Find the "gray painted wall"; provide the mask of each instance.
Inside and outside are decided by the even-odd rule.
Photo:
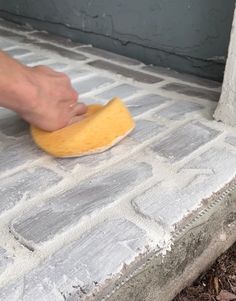
[[[0,15],[12,20],[30,23],[35,27],[57,33],[85,43],[90,43],[95,46],[137,58],[144,62],[169,67],[178,70],[220,80],[222,79],[224,67],[224,59],[227,53],[235,0],[114,0],[26,0],[22,1],[12,0],[0,0]]]

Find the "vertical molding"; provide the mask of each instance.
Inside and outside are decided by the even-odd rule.
[[[235,10],[232,28],[231,35],[230,43],[228,53],[228,57],[226,66],[222,91],[219,103],[213,117],[218,121],[221,121],[228,125],[236,126],[236,10]]]

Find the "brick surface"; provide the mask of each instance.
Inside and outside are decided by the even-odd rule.
[[[162,81],[162,79],[156,76],[150,75],[146,73],[139,71],[138,71],[131,69],[126,68],[119,65],[113,64],[105,61],[99,60],[97,60],[93,62],[88,63],[90,64],[89,65],[93,66],[93,67],[109,71],[116,74],[119,74],[125,77],[131,78],[136,81],[148,84],[153,84]]]
[[[165,76],[173,78],[178,80],[182,80],[183,82],[190,83],[198,85],[203,86],[210,88],[217,88],[221,87],[221,83],[219,82],[214,81],[202,78],[188,74],[182,73],[180,73],[168,68],[165,68],[157,66],[145,66],[144,65],[143,70],[151,72],[159,76]]]
[[[33,53],[29,50],[25,48],[16,47],[8,50],[5,50],[5,52],[7,52],[10,56],[17,57],[23,56],[28,54],[32,54]]]
[[[25,275],[24,283],[19,279],[18,290],[15,286],[15,292],[20,291],[19,284],[21,288],[21,295],[22,300],[43,300],[47,301],[70,300],[84,300],[86,294],[92,293],[95,289],[104,285],[107,280],[117,276],[121,271],[124,265],[127,265],[136,260],[139,255],[145,253],[146,249],[144,246],[148,244],[148,240],[145,233],[132,223],[122,219],[117,219],[109,222],[105,222],[92,229],[84,235],[78,240],[63,248],[56,253],[41,266],[33,270]],[[10,287],[0,290],[0,297],[9,295],[13,296],[13,285],[8,285]]]
[[[179,222],[185,217],[192,212],[203,205],[202,200],[212,196],[212,192],[216,192],[229,182],[235,175],[236,156],[224,148],[220,149],[212,148],[199,156],[182,167],[178,174],[178,179],[184,180],[183,182],[174,178],[170,179],[167,187],[166,183],[157,185],[136,199],[133,203],[134,207],[143,214],[163,223],[167,226],[170,227]]]
[[[220,96],[220,93],[214,91],[196,87],[186,85],[177,83],[169,83],[161,88],[170,92],[174,92],[188,96],[201,98],[210,100],[214,101],[218,101]]]
[[[25,134],[28,129],[28,124],[24,121],[16,114],[9,110],[3,109],[0,108],[0,132],[1,132],[8,136],[20,136],[24,134]]]
[[[57,234],[64,231],[73,225],[76,225],[82,217],[92,214],[95,211],[99,210],[116,201],[125,194],[130,192],[143,182],[152,176],[152,170],[151,166],[145,163],[137,163],[131,160],[128,162],[124,162],[121,164],[113,166],[112,171],[101,172],[92,177],[77,184],[77,186],[59,195],[52,198],[44,206],[35,208],[13,224],[14,231],[28,241],[36,243],[42,242],[52,238]]]
[[[191,114],[200,110],[204,109],[204,106],[199,104],[188,101],[179,101],[181,102],[176,102],[173,104],[167,107],[166,107],[155,113],[153,115],[154,118],[163,117],[167,119],[174,120],[178,120],[182,119],[186,115],[190,113],[192,113]]]
[[[46,64],[46,61],[50,59],[51,58],[42,55],[36,54],[29,54],[31,55],[26,55],[22,57],[18,58],[21,62],[22,63],[28,65],[33,65],[44,64],[42,63]]]
[[[41,168],[35,168],[31,170],[23,170],[16,173],[8,177],[1,179],[0,184],[0,193],[2,197],[0,200],[0,214],[6,210],[8,210],[16,205],[20,201],[23,199],[26,201],[40,193],[43,193],[61,180],[61,177],[56,174],[52,171],[48,169],[40,167]]]
[[[152,121],[141,119],[142,120],[137,120],[135,129],[134,130],[130,135],[130,137],[136,141],[141,143],[146,141],[147,140],[156,136],[164,130],[166,129],[164,126],[160,125],[157,123]]]
[[[86,57],[83,55],[73,51],[54,45],[46,43],[43,43],[37,42],[33,44],[39,47],[47,50],[52,51],[56,53],[65,58],[74,60],[78,61],[82,61],[86,60]]]
[[[148,111],[158,107],[159,106],[169,101],[170,99],[167,98],[156,94],[149,94],[147,95],[143,95],[132,99],[127,101],[126,103],[129,110],[133,116],[137,116],[144,113],[148,112]]]
[[[50,62],[52,63],[47,63],[47,66],[53,69],[58,71],[62,71],[68,68],[68,65],[66,63],[56,62]]]
[[[4,272],[9,264],[13,263],[13,258],[8,255],[6,250],[1,247],[0,248],[0,275]]]
[[[95,72],[92,71],[87,69],[81,68],[74,69],[76,68],[74,68],[72,69],[72,68],[64,71],[64,73],[65,73],[70,77],[71,81],[80,81],[78,80],[83,79],[87,77],[95,76]]]
[[[190,154],[197,149],[213,139],[220,134],[219,132],[204,125],[199,122],[190,122],[178,128],[160,140],[155,143],[153,143],[152,150],[159,155],[164,157],[173,162],[183,159],[186,156]]]
[[[49,35],[49,33],[42,31],[36,31],[38,32],[34,32],[29,36],[32,36],[34,38],[40,39],[45,41],[51,44],[51,43],[60,45],[64,47],[74,48],[75,47],[81,46],[83,44],[76,42],[72,41],[68,38],[52,34],[51,32]]]
[[[42,157],[43,152],[36,147],[29,135],[25,135],[22,137],[17,139],[11,139],[9,138],[3,141],[1,141],[0,148],[0,175],[4,172],[8,172],[15,168],[19,167],[27,162],[29,163],[33,161]]]
[[[117,86],[103,92],[96,95],[96,98],[98,98],[105,102],[111,99],[116,96],[122,98],[120,99],[124,99],[131,96],[141,90],[137,87],[132,85],[126,84],[122,84],[118,86]]]
[[[76,81],[77,82],[73,82],[73,86],[80,94],[84,94],[86,93],[95,91],[96,89],[108,86],[113,83],[114,83],[114,80],[110,78],[101,76],[93,76],[88,79]]]
[[[236,136],[228,136],[225,138],[225,142],[226,142],[231,145],[236,146]]]
[[[2,50],[6,48],[8,48],[16,45],[15,44],[13,41],[12,41],[8,39],[4,38],[1,36],[0,40],[0,49],[2,49]],[[1,31],[0,34],[1,35]]]
[[[79,48],[79,51],[86,54],[88,53],[93,55],[98,56],[104,59],[109,60],[113,62],[120,63],[127,65],[140,65],[141,63],[140,61],[130,58],[110,52],[105,50],[93,47],[82,47],[84,48]]]

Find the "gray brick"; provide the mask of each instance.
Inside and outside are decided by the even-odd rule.
[[[1,37],[5,37],[13,39],[18,42],[20,42],[24,41],[24,39],[25,37],[21,35],[14,32],[10,31],[0,28],[0,35]]]
[[[13,263],[13,258],[8,255],[6,250],[1,247],[0,248],[0,275],[5,271],[9,264]]]
[[[159,111],[153,114],[153,117],[163,117],[167,119],[174,120],[178,120],[182,119],[185,115],[189,113],[193,113],[200,110],[204,109],[204,106],[203,106],[199,104],[188,101],[178,101],[171,105],[162,109]]]
[[[174,92],[188,96],[201,98],[214,101],[218,101],[220,96],[220,92],[216,92],[214,91],[196,87],[186,85],[177,83],[171,83],[162,87],[162,89],[172,92]]]
[[[104,61],[100,60],[96,60],[96,61],[91,62],[88,64],[96,68],[105,70],[109,71],[113,73],[119,74],[125,77],[131,78],[135,80],[136,81],[148,84],[154,84],[159,82],[163,80],[162,79],[156,76],[152,75],[139,71],[138,71],[131,69],[126,68],[119,65],[114,64]]]
[[[47,66],[53,69],[58,71],[62,71],[68,68],[68,65],[64,63],[58,62],[50,62],[52,63],[47,63]]]
[[[8,136],[20,136],[26,133],[26,131],[28,128],[28,124],[23,120],[16,114],[9,110],[3,109],[0,108],[0,132],[1,132]]]
[[[130,100],[126,102],[127,106],[129,109],[132,115],[135,116],[145,113],[150,110],[156,108],[164,103],[169,101],[170,99],[167,98],[156,94],[150,94],[146,95],[143,95]]]
[[[236,146],[236,136],[228,136],[225,138],[225,142],[233,146]]]
[[[37,31],[39,32],[34,32],[30,35],[34,38],[40,39],[44,41],[45,42],[47,42],[63,46],[64,47],[72,48],[77,47],[83,45],[83,44],[76,42],[73,41],[73,42],[68,38],[50,33],[43,31]]]
[[[16,47],[8,50],[5,50],[5,52],[7,52],[10,56],[17,57],[23,56],[28,54],[32,54],[32,51],[29,50],[25,48]]]
[[[230,182],[235,175],[236,156],[231,153],[224,148],[221,149],[211,148],[181,168],[177,174],[177,178],[184,179],[185,184],[181,181],[177,182],[175,178],[170,179],[168,188],[165,183],[157,185],[142,195],[136,198],[133,203],[136,209],[146,216],[147,216],[163,223],[174,230],[173,226],[181,221],[194,211],[203,205],[203,201],[212,196],[212,194],[217,192],[229,182]]]
[[[125,56],[119,55],[115,53],[107,51],[102,49],[91,47],[81,47],[83,48],[79,48],[79,51],[86,54],[88,53],[89,54],[97,56],[102,58],[108,60],[115,62],[120,63],[127,65],[140,65],[141,63],[140,61],[130,58],[129,58]]]
[[[131,133],[129,137],[137,141],[138,142],[144,142],[156,136],[160,133],[163,132],[164,129],[167,129],[163,126],[158,124],[158,123],[152,121],[141,119],[143,120],[137,120],[135,129]]]
[[[17,168],[26,163],[26,162],[30,163],[37,159],[38,159],[43,155],[42,151],[37,148],[32,140],[29,135],[25,135],[17,139],[13,139],[7,138],[6,140],[2,141],[1,140],[2,144],[0,144],[0,174],[7,171],[11,171],[12,169]]]
[[[89,215],[105,207],[118,200],[126,194],[132,191],[139,185],[152,176],[152,167],[145,163],[136,163],[135,161],[129,160],[129,161],[115,166],[109,171],[100,172],[92,177],[79,183],[72,189],[50,199],[44,206],[35,208],[19,220],[14,222],[13,227],[18,236],[22,236],[26,241],[37,243],[45,241],[54,237],[55,235],[65,231],[72,226],[77,224],[82,217]]]
[[[211,80],[206,79],[192,75],[178,72],[168,68],[165,68],[157,66],[145,66],[144,65],[143,70],[151,72],[161,77],[164,76],[165,76],[177,79],[185,82],[207,87],[210,88],[218,88],[222,85],[220,84],[222,83]]]
[[[50,170],[41,167],[39,168],[35,168],[31,170],[23,170],[16,173],[8,177],[1,179],[0,184],[0,193],[2,197],[0,200],[0,213],[1,213],[14,207],[19,201],[23,199],[26,201],[33,197],[39,193],[43,193],[61,180],[61,177],[54,172]]]
[[[49,57],[44,56],[36,54],[29,54],[31,55],[26,55],[22,57],[21,57],[18,59],[22,62],[21,63],[29,65],[29,64],[32,65],[42,64],[42,63],[47,61],[48,59],[49,61]]]
[[[115,83],[114,82],[114,80],[110,78],[101,76],[94,76],[87,79],[86,79],[79,81],[73,82],[73,87],[81,94],[92,92],[99,88],[109,86],[109,84]]]
[[[15,43],[10,40],[11,39],[6,39],[1,36],[0,40],[0,49],[10,48],[9,47],[15,46]],[[0,34],[1,35],[1,31]]]
[[[80,79],[84,79],[84,78],[93,76],[96,74],[93,71],[85,69],[79,68],[77,69],[69,69],[64,71],[64,73],[65,73],[70,77],[71,81],[79,81]]]
[[[208,127],[204,125],[199,122],[190,122],[180,127],[173,131],[167,136],[163,138],[155,143],[153,143],[152,150],[159,155],[169,159],[172,163],[173,162],[180,160],[187,156],[197,149],[210,141],[220,134],[217,130]]]
[[[21,288],[21,298],[26,301],[35,300],[53,301],[70,300],[85,300],[86,295],[90,295],[98,288],[104,286],[108,279],[116,278],[122,271],[123,267],[128,265],[134,261],[138,261],[138,256],[147,252],[149,241],[145,232],[123,218],[110,221],[106,221],[85,233],[81,238],[56,252],[54,255],[40,266],[25,275],[24,282],[20,279],[15,287],[15,292],[20,291],[19,284]],[[0,290],[0,296],[13,295],[13,287],[15,286],[10,284],[7,288]],[[8,300],[14,301],[14,298]]]
[[[68,59],[70,59],[78,61],[82,61],[86,60],[86,57],[83,55],[68,49],[63,48],[58,46],[46,43],[43,43],[37,42],[33,44],[43,49],[47,50],[52,51],[63,57],[65,57]]]
[[[24,279],[18,279],[17,281],[6,286],[2,288],[0,288],[0,300],[5,301],[23,301],[22,297],[24,290]],[[34,298],[35,301],[41,301],[35,298]],[[55,299],[53,300],[51,299],[50,301],[57,301]],[[24,301],[30,301],[26,299],[25,299]],[[46,301],[48,301],[50,300],[43,299]],[[59,298],[58,301],[61,301]]]
[[[123,99],[124,99],[131,96],[141,90],[139,89],[141,88],[127,84],[119,84],[121,85],[112,88],[101,93],[96,95],[96,98],[98,98],[104,101],[105,102],[117,96]]]
[[[10,29],[11,30],[16,30],[14,31],[20,32],[26,34],[24,33],[29,33],[33,31],[33,29],[27,25],[20,25],[13,22],[8,21],[4,19],[0,19],[0,26],[4,28],[6,30],[10,32],[12,32],[8,30]]]

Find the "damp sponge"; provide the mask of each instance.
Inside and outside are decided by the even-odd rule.
[[[56,157],[76,157],[101,152],[106,150],[113,146],[130,133],[135,126],[134,122],[129,112],[123,103],[120,98],[114,98],[105,105],[93,104],[95,105],[89,105],[85,118],[78,122],[64,128],[52,132],[48,132],[35,127],[31,125],[31,134],[33,139],[38,146],[46,152]]]

